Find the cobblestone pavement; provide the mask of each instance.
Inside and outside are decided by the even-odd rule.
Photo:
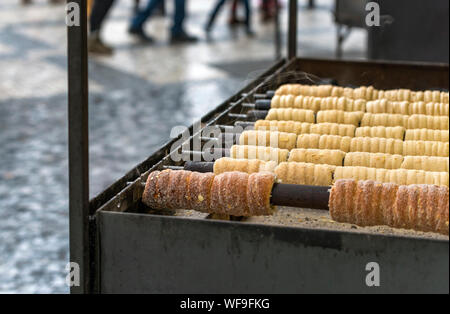
[[[19,5],[19,0],[1,0],[0,5],[0,293],[67,293],[64,268],[68,260],[68,206],[67,141],[66,34],[64,22],[64,6],[48,4],[42,0],[26,8]],[[257,36],[252,40],[240,33],[230,32],[224,23],[225,15],[218,23],[213,42],[202,41],[194,45],[177,47],[167,46],[167,24],[161,17],[148,24],[148,29],[159,40],[154,46],[142,46],[128,37],[125,31],[131,10],[129,1],[121,0],[115,7],[105,30],[105,39],[118,49],[113,58],[96,58],[90,60],[90,158],[91,196],[97,194],[168,140],[171,128],[176,125],[187,125],[235,92],[273,60],[274,56],[272,25],[256,25]],[[317,11],[307,12],[301,9],[299,42],[301,54],[332,57],[334,49],[334,29],[330,12],[331,0],[322,0]],[[202,36],[202,28],[211,0],[191,0],[190,5],[191,12],[188,27],[194,33]],[[347,45],[347,56],[358,57],[363,55],[363,34],[356,32]]]

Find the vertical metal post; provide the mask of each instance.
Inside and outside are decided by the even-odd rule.
[[[298,4],[298,0],[289,0],[289,8],[288,15],[289,13],[289,17],[288,44],[288,58],[289,60],[295,58],[297,55],[297,26]]]
[[[89,156],[88,149],[88,62],[87,39],[87,0],[67,0],[68,8],[76,7],[80,14],[79,25],[68,26],[68,102],[69,142],[69,202],[70,234],[70,263],[78,263],[80,271],[80,286],[71,286],[71,293],[89,293],[90,260],[89,211],[89,165],[88,160]]]
[[[279,12],[280,14],[279,5],[279,1],[277,0],[275,2],[275,50],[275,56],[276,60],[280,60],[282,56],[281,47],[281,36],[280,23],[280,19]]]

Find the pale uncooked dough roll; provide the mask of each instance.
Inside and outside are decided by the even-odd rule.
[[[330,123],[351,124],[356,126],[360,126],[359,125],[364,114],[363,112],[348,112],[337,110],[326,110],[317,112],[317,123]]]
[[[318,164],[325,164],[337,166],[343,166],[343,160],[345,156],[345,152],[339,150],[317,149],[304,149],[300,148],[298,149],[293,149],[290,153],[288,161],[291,162],[300,162]]]
[[[345,152],[349,151],[352,138],[351,137],[332,135],[307,134],[306,134],[298,136],[297,144],[297,148],[327,149],[336,150],[340,150]]]
[[[320,123],[318,124],[312,124],[310,129],[310,133],[314,134],[325,135],[334,135],[345,136],[354,137],[356,128],[356,126],[351,124],[326,123]]]
[[[320,105],[322,98],[308,96],[280,95],[282,96],[275,95],[272,99],[271,108],[286,108],[303,109],[312,110],[316,113],[320,109]]]
[[[220,174],[226,172],[230,172],[235,171],[244,172],[249,174],[254,173],[266,171],[273,172],[277,165],[276,161],[270,161],[266,162],[261,160],[252,159],[254,160],[242,159],[236,159],[224,157],[219,159],[215,161],[214,166],[214,174]]]
[[[262,131],[251,130],[249,131],[245,131],[241,134],[239,142],[240,145],[265,146],[276,148],[286,149],[290,150],[296,147],[297,135],[293,133]]]
[[[361,124],[362,127],[371,126],[369,127],[377,126],[381,126],[392,127],[399,126],[407,128],[408,124],[409,116],[405,115],[395,114],[379,114],[365,113],[362,119]]]
[[[449,117],[447,116],[437,116],[417,115],[413,115],[409,117],[407,129],[419,129],[426,128],[424,129],[445,130],[449,130]]]
[[[393,102],[386,99],[378,99],[380,100],[371,101],[367,102],[366,107],[366,111],[369,113],[379,114],[382,113],[394,114],[409,115],[409,109],[410,103],[406,101],[400,102]]]
[[[328,165],[319,165],[308,163],[289,162],[285,163],[281,163],[275,170],[275,173],[277,177],[278,182],[289,184],[309,185],[320,186],[329,186],[332,184],[333,172],[335,167]]]
[[[439,187],[432,185],[418,185],[400,186],[396,184],[370,181],[338,180],[331,189],[329,203],[330,214],[333,220],[338,222],[354,224],[361,226],[369,226],[386,225],[395,228],[411,229],[426,232],[433,232],[449,235],[449,189],[445,187]]]
[[[434,172],[419,170],[397,169],[395,170],[389,170],[387,175],[386,182],[390,182],[402,185],[421,184],[427,184],[441,186],[449,186],[449,177],[447,172]]]
[[[317,86],[311,85],[291,84],[287,84],[282,86],[276,91],[276,95],[298,95],[320,97],[344,97],[354,99],[358,99],[371,100],[373,97],[373,87],[362,87],[355,89],[329,85],[319,85]]]
[[[412,91],[407,89],[385,90],[377,90],[371,87],[347,88],[329,85],[313,85],[291,84],[286,84],[279,87],[276,92],[276,95],[297,95],[321,97],[345,97],[353,99],[364,99],[370,101],[370,100],[385,99],[398,102],[404,101],[411,102],[434,102],[449,103],[449,92],[429,91]]]
[[[446,130],[441,130],[421,129],[408,129],[410,130],[406,130],[405,139],[405,141],[432,141],[449,142],[449,132]]]
[[[412,91],[405,89],[400,89],[398,90],[391,90],[383,91],[379,90],[374,93],[375,95],[374,99],[386,99],[390,101],[398,101],[419,102],[423,101],[424,102],[439,102],[448,103],[448,93],[436,91]]]
[[[230,150],[230,157],[236,159],[258,159],[264,161],[274,161],[278,163],[287,161],[289,153],[289,150],[285,149],[281,149],[269,147],[258,146],[238,145],[233,145]]]
[[[278,88],[275,94],[278,95],[295,95],[295,96],[299,95],[308,96],[321,97],[325,97],[332,96],[332,89],[336,87],[329,85],[323,85],[317,86],[297,84],[285,84]]]
[[[310,133],[310,129],[313,124],[305,122],[289,121],[265,120],[258,120],[255,124],[254,130],[271,131],[276,131],[289,133],[300,134]]]
[[[334,180],[336,181],[340,179],[354,179],[358,181],[363,180],[372,180],[380,182],[387,182],[388,172],[390,170],[377,168],[372,168],[357,166],[352,167],[336,167],[334,174]]]
[[[360,137],[356,137],[352,139],[349,152],[360,152],[379,153],[394,154],[403,155],[403,147],[404,141],[400,140],[388,138],[378,138]]]
[[[448,157],[449,155],[449,143],[440,142],[424,141],[404,141],[403,144],[403,156],[427,156]]]
[[[311,123],[315,123],[314,111],[310,110],[298,109],[286,108],[281,109],[270,109],[267,116],[266,115],[266,120],[290,121],[306,122]]]
[[[393,183],[402,185],[419,184],[431,184],[441,186],[448,186],[449,182],[448,172],[430,172],[419,170],[398,169],[392,170],[374,168],[360,167],[336,167],[334,175],[334,180],[345,179],[354,179],[358,181],[371,180],[388,183]]]
[[[357,166],[373,168],[392,169],[397,169],[401,167],[403,160],[403,155],[396,155],[380,153],[356,152],[350,152],[345,155],[344,162],[344,166],[348,167]]]
[[[409,106],[409,113],[410,115],[417,114],[421,114],[435,116],[448,116],[449,114],[449,104],[434,102],[428,102],[430,103],[422,102],[416,102],[414,103],[410,103]]]
[[[308,148],[314,149],[318,149],[321,135],[317,134],[301,134],[303,135],[299,135],[297,139],[297,143],[296,147],[299,148],[303,148],[310,149]]]
[[[350,151],[350,147],[352,139],[351,137],[343,136],[345,137],[334,135],[322,135],[319,140],[319,149],[323,149],[340,150],[346,152]]]
[[[351,112],[354,111],[360,111],[364,112],[366,109],[366,101],[362,99],[352,99],[344,97],[319,97],[299,95],[300,96],[288,95],[276,95],[272,98],[271,105],[272,108],[288,108],[303,109],[312,110],[315,112],[322,110],[339,110]]]
[[[449,157],[420,156],[405,156],[400,168],[407,169],[412,169],[428,171],[437,172],[449,172]]]
[[[362,99],[352,99],[344,97],[327,97],[325,98],[320,98],[320,105],[317,111],[332,110],[339,110],[349,112],[366,112],[366,101]]]
[[[363,127],[360,127],[356,129],[355,133],[355,137],[368,137],[389,138],[403,140],[405,135],[405,128],[401,126],[394,127],[376,126],[372,127],[367,126]]]

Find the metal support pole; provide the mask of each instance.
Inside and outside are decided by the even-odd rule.
[[[288,42],[288,58],[289,60],[295,58],[297,55],[297,26],[298,4],[298,0],[289,0],[289,19]]]
[[[68,6],[79,14],[79,25],[68,26],[68,102],[69,142],[69,207],[70,229],[70,262],[78,264],[80,272],[80,286],[71,286],[71,293],[87,293],[91,292],[89,279],[90,275],[90,239],[89,202],[88,123],[88,63],[87,40],[87,0],[67,0]]]
[[[277,0],[275,2],[275,56],[276,60],[280,60],[282,58],[281,45],[281,36],[280,23],[280,19],[279,12],[280,14],[279,5],[279,1]]]

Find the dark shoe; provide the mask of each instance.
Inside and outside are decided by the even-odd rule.
[[[174,35],[172,35],[171,40],[171,44],[188,43],[194,43],[198,41],[198,38],[194,36],[188,34],[184,32],[182,32],[182,33]]]
[[[154,41],[154,39],[150,36],[147,35],[142,28],[136,28],[130,27],[128,30],[129,34],[130,34],[138,38],[139,40],[144,41],[149,43],[153,43]]]
[[[98,33],[94,33],[89,36],[88,41],[88,49],[89,53],[103,55],[112,55],[114,51],[113,52],[113,48],[110,47],[103,43]]]

